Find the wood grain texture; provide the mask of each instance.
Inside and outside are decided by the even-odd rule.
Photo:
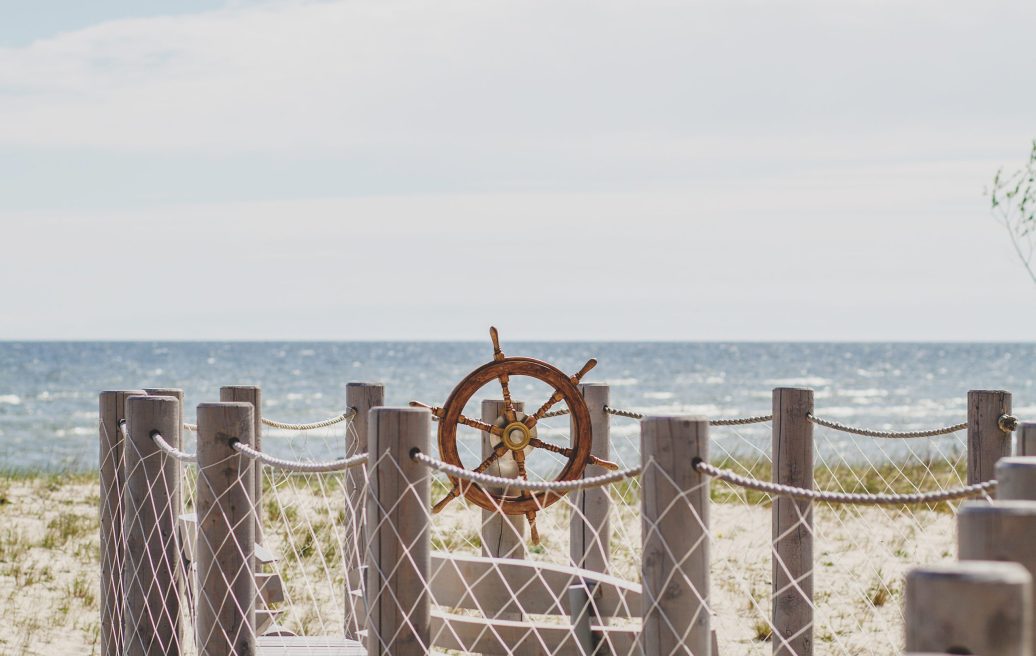
[[[813,514],[811,501],[778,496],[773,498],[772,513],[773,564],[772,569],[773,603],[772,612],[773,634],[772,643],[774,656],[810,656],[813,652]],[[813,490],[813,464],[814,460],[813,425],[806,416],[813,412],[813,391],[809,389],[779,388],[773,390],[772,449],[772,479],[775,483]]]
[[[1024,422],[1019,425],[1016,436],[1016,445],[1015,454],[1021,456],[1036,456],[1036,423],[1030,422]]]
[[[254,482],[252,462],[231,447],[235,440],[252,446],[255,414],[251,402],[207,403],[198,405],[198,473],[196,497],[198,531],[196,541],[198,594],[196,628],[199,651],[204,656],[253,656],[256,652],[255,640],[256,626],[254,562],[255,539]]]
[[[997,463],[995,470],[998,483],[996,493],[998,499],[1011,500],[1023,500],[1036,501],[1036,457],[1030,456],[1015,456],[1000,459]]]
[[[1002,415],[1011,413],[1011,393],[999,390],[973,390],[968,392],[968,428],[967,432],[968,456],[967,483],[972,484],[994,479],[995,475],[995,465],[1000,458],[1011,456],[1011,434],[1001,430],[998,423]]]
[[[1031,656],[1032,577],[1025,568],[1015,563],[979,561],[965,561],[948,565],[917,568],[907,574],[905,590],[905,651],[966,654],[980,654],[984,656]]]
[[[360,572],[364,564],[364,533],[366,505],[366,472],[364,468],[354,467],[345,471],[346,519],[344,529],[345,566],[347,570],[345,604],[345,637],[358,641],[360,632],[364,629],[366,608],[363,602],[363,596],[348,594],[351,590],[348,582],[353,579],[347,574]],[[368,452],[368,425],[370,409],[384,405],[384,385],[380,383],[349,382],[346,388],[346,407],[356,411],[346,435],[346,457]]]
[[[177,516],[180,509],[179,462],[160,451],[151,436],[156,431],[174,446],[179,446],[179,433],[182,415],[179,400],[170,396],[132,396],[127,401],[127,424],[129,440],[125,446],[124,533],[126,551],[123,569],[125,600],[123,643],[125,656],[171,656],[181,654],[182,646],[180,601],[183,581],[178,542],[176,538]]]
[[[570,495],[574,508],[570,525],[570,559],[577,567],[603,573],[608,571],[610,556],[610,485],[586,490],[573,491]],[[590,418],[592,444],[591,455],[606,460],[610,460],[610,415],[604,411],[610,400],[610,390],[607,384],[584,383],[577,386],[586,404]],[[588,464],[582,476],[594,476],[606,473],[605,469],[593,464]]]
[[[367,552],[367,645],[369,654],[392,656],[425,656],[430,648],[430,600],[427,583],[429,579],[430,474],[427,468],[411,459],[410,454],[416,448],[427,454],[430,445],[431,415],[426,409],[381,407],[372,410],[369,416],[368,439]]]
[[[564,624],[499,620],[488,620],[484,618],[437,612],[431,614],[431,624],[434,646],[443,649],[461,651],[466,653],[503,654],[510,656],[587,656],[577,643],[571,627]],[[597,653],[626,654],[633,653],[638,635],[636,629],[592,626],[603,646]],[[707,656],[706,652],[693,652],[694,656]],[[685,651],[675,651],[671,654],[689,654]],[[644,652],[652,655],[660,652]]]
[[[120,422],[126,418],[125,401],[132,396],[145,394],[145,390],[114,390],[101,392],[99,396],[99,466],[100,488],[99,528],[100,550],[100,652],[102,656],[122,656],[123,601],[124,597],[123,577],[124,544],[122,532],[123,520],[124,462],[123,440],[119,427]]]
[[[248,385],[238,385],[234,386],[225,386],[220,388],[220,401],[226,403],[238,403],[243,402],[251,404],[254,410],[253,432],[255,449],[262,451],[262,436],[263,432],[262,417],[262,395],[260,387]],[[263,543],[262,509],[263,465],[256,461],[253,465],[254,484],[252,498],[258,511],[254,513],[255,517],[255,542]]]
[[[641,476],[643,633],[641,644],[645,654],[692,654],[696,656],[709,656],[711,651],[709,601],[709,481],[692,466],[695,459],[708,460],[709,420],[701,417],[646,417],[641,422],[641,454],[643,471]]]

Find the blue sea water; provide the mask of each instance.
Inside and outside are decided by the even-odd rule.
[[[97,395],[100,390],[145,387],[177,387],[185,389],[188,421],[198,402],[217,400],[220,385],[257,384],[263,387],[265,415],[283,421],[309,421],[344,411],[345,384],[351,381],[383,381],[388,404],[404,404],[413,399],[440,405],[460,378],[492,357],[488,340],[484,343],[274,342],[132,342],[0,342],[0,468],[93,469],[97,461]],[[573,373],[591,356],[600,362],[586,379],[611,384],[612,406],[650,412],[686,412],[721,417],[769,413],[773,386],[807,386],[816,390],[816,414],[842,422],[877,428],[918,429],[964,421],[968,389],[1006,389],[1014,393],[1015,415],[1036,419],[1036,344],[736,343],[517,343],[504,341],[506,353],[541,358]],[[817,445],[850,460],[894,456],[901,446],[825,432]],[[715,429],[720,451],[768,448],[767,425],[727,431]],[[613,422],[614,447],[628,460],[635,445],[636,423],[616,418]],[[542,385],[515,383],[514,394],[537,406],[546,395]],[[263,445],[276,452],[276,438]],[[499,396],[498,390],[487,390],[484,398]]]

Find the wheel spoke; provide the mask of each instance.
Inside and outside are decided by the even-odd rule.
[[[504,413],[508,423],[513,423],[516,419],[516,412],[509,388],[509,378],[508,374],[504,373],[499,375],[499,381],[501,386],[504,404]],[[490,334],[493,346],[494,354],[494,361],[500,361],[506,358],[500,346],[498,331],[495,327],[490,327]]]
[[[532,510],[525,514],[530,526],[530,538],[533,545],[539,545],[540,539],[536,523],[536,511]],[[513,452],[514,458],[516,462],[520,478],[527,481],[529,480],[525,466],[525,455],[523,450],[520,449]],[[527,490],[520,490],[523,495],[527,493]]]
[[[530,429],[557,403],[563,400],[564,396],[560,391],[556,390],[551,396],[533,415],[526,417],[523,423]],[[591,358],[577,373],[569,379],[574,384],[578,384],[581,380],[589,371],[595,367],[597,363],[596,359]]]
[[[483,473],[497,460],[505,454],[508,450],[506,446],[501,444],[495,446],[493,451],[482,463],[472,470],[475,473]]]
[[[466,425],[488,433],[502,437],[503,433],[503,429],[478,420],[472,419],[460,414],[458,418],[458,423]],[[428,409],[435,417],[441,420],[445,414],[443,408],[431,406],[417,401],[411,401],[410,406]]]
[[[529,511],[526,515],[530,528],[530,538],[533,545],[538,545],[540,542],[540,538],[536,522],[536,511]]]
[[[460,491],[459,487],[455,485],[448,491],[447,495],[432,507],[432,514],[438,514],[452,501],[460,496]]]
[[[537,438],[532,438],[529,443],[532,446],[565,456],[567,458],[571,458],[574,452],[572,448],[564,447],[543,441]],[[616,471],[620,468],[618,464],[592,455],[590,455],[588,462],[608,470]]]

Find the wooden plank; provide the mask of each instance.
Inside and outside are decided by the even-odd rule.
[[[574,506],[570,526],[570,553],[573,564],[578,567],[599,572],[607,572],[610,555],[609,541],[610,537],[610,485],[585,490],[572,492],[570,496]],[[610,461],[610,415],[604,410],[610,399],[608,384],[583,383],[578,386],[590,413],[592,444],[591,455]],[[602,467],[590,464],[584,469],[584,477],[608,473]]]
[[[810,501],[776,496],[772,505],[772,588],[773,592],[772,621],[774,629],[772,643],[774,656],[811,656],[813,651],[813,507]],[[808,489],[813,489],[813,425],[807,417],[813,410],[813,391],[809,389],[779,388],[773,390],[772,451],[773,465],[772,470],[773,482]]]
[[[496,619],[457,615],[433,611],[431,617],[432,638],[433,646],[443,649],[490,654],[507,654],[511,656],[587,656],[578,645],[570,625]],[[598,639],[598,654],[609,654],[618,655],[635,653],[639,631],[631,627],[592,626],[592,630]]]
[[[639,617],[641,609],[641,587],[634,583],[589,570],[518,559],[501,559],[435,552],[431,557],[431,587],[435,603],[442,607],[478,610],[490,618],[500,613],[551,614],[569,616],[568,587],[581,581],[598,589],[593,602],[598,617]]]
[[[254,409],[250,403],[203,403],[198,406],[198,458],[197,503],[198,531],[196,548],[197,562],[198,598],[196,616],[198,651],[206,656],[233,656],[253,654],[255,650],[255,636],[254,521],[252,461],[238,453],[230,444],[236,439],[244,444],[252,445]]]
[[[691,465],[697,457],[708,462],[709,420],[701,417],[646,417],[641,422],[641,452],[643,472],[641,477],[643,616],[642,646],[645,654],[693,654],[697,656],[709,656],[711,645],[709,602],[709,481]]]
[[[286,597],[284,592],[283,583],[280,574],[276,573],[255,573],[258,598],[267,606],[284,602]]]
[[[361,595],[356,596],[348,593],[354,590],[362,590],[364,584],[356,579],[362,574],[364,562],[364,545],[366,470],[361,467],[352,467],[345,472],[346,521],[344,527],[346,586],[344,617],[344,630],[347,638],[356,639],[364,628],[366,608]],[[371,408],[384,406],[384,386],[379,383],[349,382],[346,389],[346,407],[355,411],[355,415],[346,434],[346,457],[368,452],[368,416]]]
[[[997,460],[1011,455],[1011,434],[1001,430],[999,426],[999,417],[1011,413],[1012,397],[1010,393],[1002,390],[970,390],[968,394],[968,454],[967,483],[972,484],[992,480],[995,476],[995,468]]]
[[[366,650],[360,642],[337,637],[269,636],[261,636],[256,639],[257,656],[367,656]]]
[[[102,392],[99,396],[99,425],[100,525],[99,533],[100,543],[100,649],[101,656],[122,656],[123,601],[124,597],[123,576],[124,543],[122,534],[123,518],[124,459],[123,440],[119,426],[120,422],[125,419],[125,403],[130,396],[145,395],[145,390],[115,390]]]
[[[126,549],[123,571],[125,598],[123,641],[125,656],[148,656],[155,653],[172,656],[182,653],[180,593],[182,586],[179,552],[176,537],[176,514],[179,509],[179,462],[159,450],[151,436],[157,432],[177,446],[181,416],[178,398],[167,396],[132,396],[126,402],[128,439],[125,445],[124,534]]]
[[[427,584],[429,575],[430,476],[428,468],[409,457],[414,448],[428,454],[430,448],[431,414],[425,408],[373,408],[369,416],[368,446],[367,539],[367,643],[370,656],[426,656],[430,643],[430,597]]]

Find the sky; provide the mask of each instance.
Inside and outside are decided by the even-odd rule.
[[[218,0],[0,0],[0,339],[375,339],[480,340],[491,323],[514,339],[619,340],[1030,341],[1036,333],[1036,290],[1014,255],[1006,234],[989,213],[986,189],[998,168],[1022,165],[1036,132],[1036,4],[1029,2],[754,1],[388,0],[229,2]]]

